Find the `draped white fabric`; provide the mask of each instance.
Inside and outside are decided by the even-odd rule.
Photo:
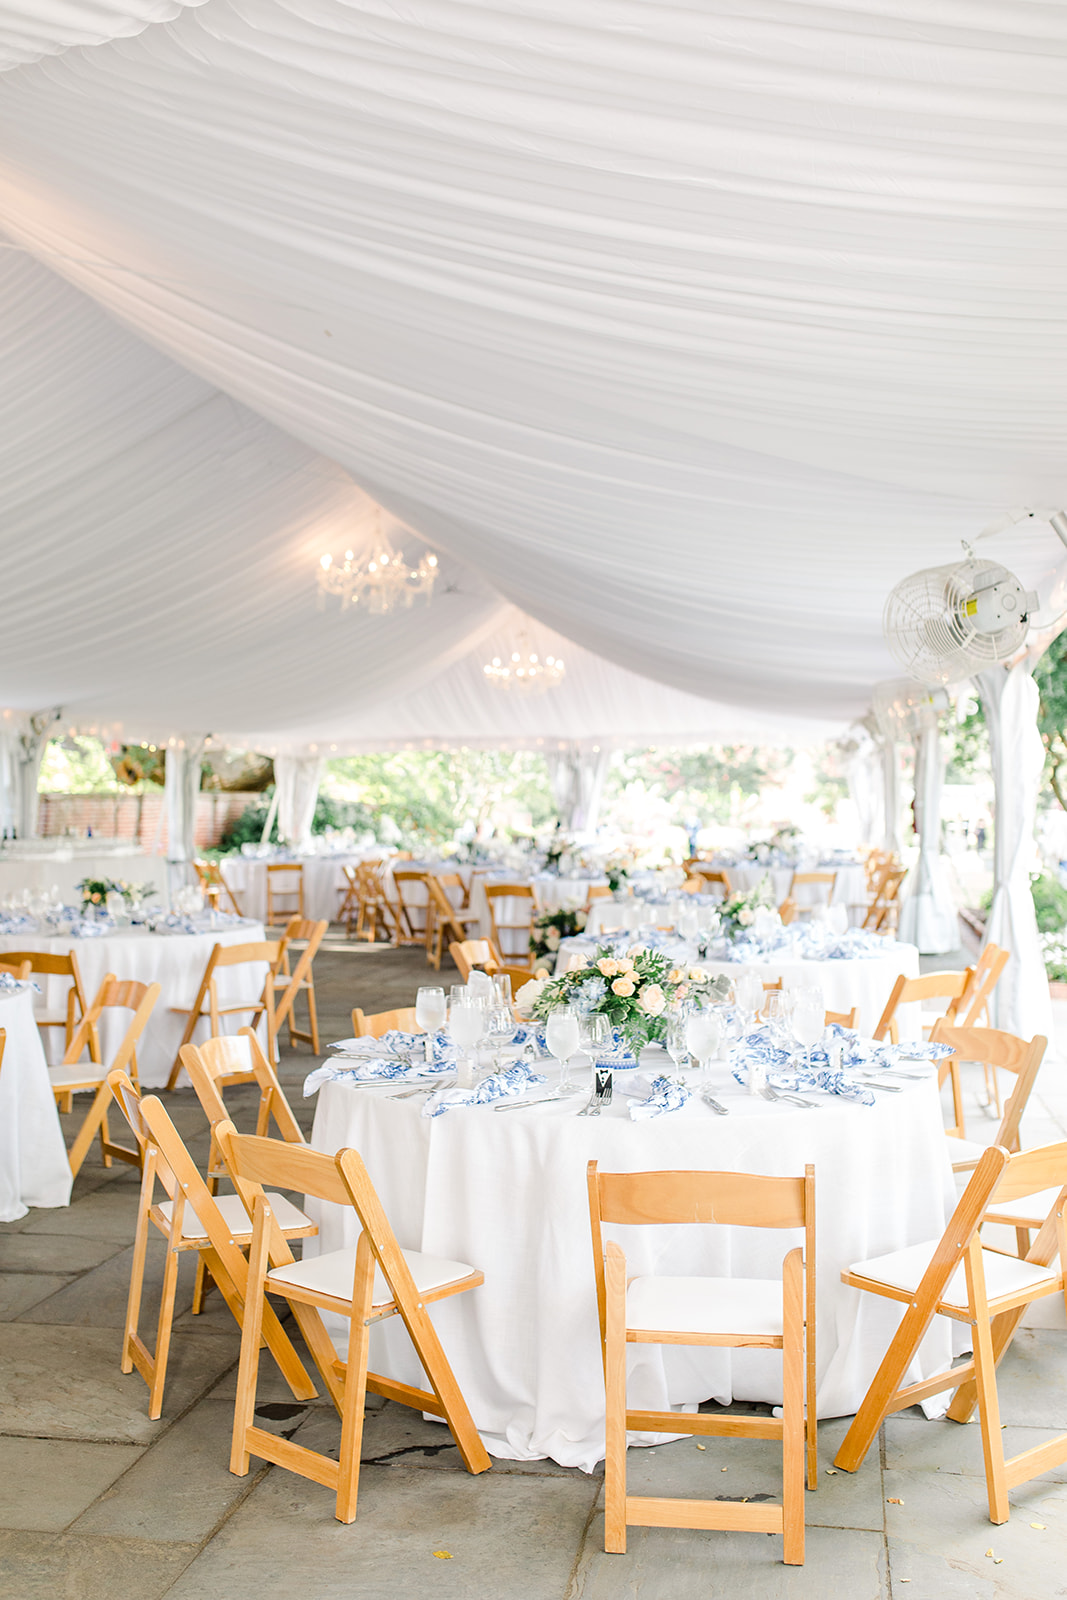
[[[323,757],[280,754],[274,758],[274,766],[277,800],[278,837],[298,849],[304,847],[310,838],[312,822],[324,764]]]
[[[195,855],[194,835],[197,799],[201,782],[201,762],[206,743],[205,735],[186,735],[166,750],[164,799],[168,830],[167,859],[172,879],[171,889],[185,880],[185,868]]]
[[[995,793],[994,866],[994,898],[986,926],[986,940],[1012,952],[990,1003],[992,1024],[1028,1038],[1038,1033],[1054,1041],[1051,1004],[1039,940],[1029,875],[1038,865],[1034,841],[1037,796],[1046,755],[1037,727],[1038,691],[1032,676],[1033,659],[1018,662],[1010,671],[995,667],[976,676],[988,728]]]
[[[322,522],[353,494],[337,465],[453,561],[454,592],[370,643],[331,615],[317,633],[321,649],[346,655],[332,681],[364,704],[402,663],[412,688],[433,680],[456,637],[490,621],[491,587],[561,633],[639,674],[735,705],[843,719],[865,711],[871,685],[893,673],[877,625],[886,590],[907,571],[949,558],[1002,507],[1066,501],[1063,253],[1062,20],[1055,8],[969,3],[932,16],[921,0],[759,8],[601,0],[579,10],[558,0],[411,0],[216,0],[172,14],[143,0],[100,0],[100,43],[9,70],[0,115],[0,217],[10,236],[191,372],[145,396],[145,424],[165,394],[188,405],[143,435],[141,483],[116,470],[96,511],[114,572],[131,549],[158,580],[160,636],[173,638],[178,591],[199,584],[198,638],[182,640],[186,677],[166,659],[125,692],[150,714],[182,689],[181,725],[205,726],[190,702],[211,684],[217,724],[289,730],[290,685],[229,671],[252,619],[302,637]],[[71,543],[71,444],[56,427],[51,474],[16,463],[5,499],[21,507],[36,486],[33,525],[47,544]],[[71,593],[61,629],[65,659],[34,669],[109,716],[108,645],[90,684],[68,661],[99,640]],[[1029,525],[988,542],[1030,584],[1063,553],[1044,526]],[[151,353],[113,330],[117,394],[147,380]],[[4,341],[34,358],[42,404],[67,381],[62,343],[47,371],[27,328]]]
[[[915,743],[915,819],[919,840],[919,855],[904,886],[898,937],[918,948],[921,954],[946,954],[960,948],[960,935],[957,913],[949,887],[941,847],[941,800],[946,759],[936,719],[918,734]]]
[[[568,830],[577,833],[594,830],[597,822],[602,791],[611,752],[602,746],[592,747],[572,743],[546,752],[550,782],[563,826]]]
[[[883,805],[882,809],[884,832],[882,844],[885,851],[893,855],[899,855],[902,849],[901,790],[902,784],[900,748],[896,740],[888,735],[881,741],[881,759],[883,790]]]

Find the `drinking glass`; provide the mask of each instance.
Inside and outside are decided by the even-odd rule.
[[[682,1016],[673,1016],[668,1019],[665,1042],[667,1051],[676,1067],[681,1067],[689,1054],[687,1019]]]
[[[433,1050],[432,1035],[443,1026],[446,1016],[445,994],[443,987],[431,986],[422,986],[417,989],[416,1004],[416,1022],[427,1034],[425,1045],[425,1057],[427,1062],[433,1061]]]
[[[479,969],[473,969],[469,976],[466,987],[471,993],[480,997],[488,997],[492,992],[492,979],[488,974]]]
[[[685,1019],[686,1041],[689,1052],[696,1059],[701,1070],[706,1076],[711,1061],[717,1054],[722,1037],[722,1023],[717,1013],[707,1008],[691,1012]]]
[[[469,997],[458,1003],[454,1000],[450,1009],[449,1030],[452,1039],[461,1055],[461,1060],[457,1069],[457,1083],[459,1087],[468,1088],[473,1086],[474,1072],[474,1050],[486,1031],[486,1013],[475,997]],[[466,1067],[462,1060],[463,1055],[468,1057]]]
[[[492,976],[492,990],[494,998],[494,1003],[497,1007],[511,1009],[513,999],[511,977],[507,974],[497,974]]]
[[[493,1054],[494,1070],[500,1071],[501,1066],[500,1048],[512,1039],[515,1027],[514,1018],[510,1005],[504,1006],[497,1004],[495,995],[494,1002],[485,1012],[486,1024],[486,1032]]]
[[[762,980],[753,973],[743,973],[734,981],[734,987],[736,1003],[746,1020],[757,1015],[763,1003],[764,995]]]
[[[579,1017],[570,1007],[553,1012],[549,1017],[546,1026],[546,1042],[548,1050],[560,1062],[560,1076],[559,1085],[561,1089],[570,1089],[569,1064],[570,1058],[579,1047]]]
[[[610,1037],[610,1026],[608,1018],[600,1013],[590,1013],[581,1017],[579,1027],[580,1047],[590,1058],[595,1066],[596,1056],[607,1048]]]
[[[801,990],[797,995],[793,1006],[792,1021],[793,1032],[805,1050],[810,1067],[812,1050],[822,1037],[825,1025],[824,1009],[821,993]]]

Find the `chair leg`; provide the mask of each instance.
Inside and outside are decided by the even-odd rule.
[[[852,1472],[861,1465],[895,1396],[896,1392],[933,1315],[932,1306],[921,1311],[913,1307],[908,1308],[835,1458],[835,1467]]]
[[[154,1160],[145,1162],[139,1199],[138,1221],[135,1236],[122,1349],[121,1370],[128,1375],[134,1369],[133,1346],[138,1339],[138,1327],[147,1249],[150,1209],[155,1180]]]
[[[802,1252],[797,1248],[786,1257],[783,1274],[783,1557],[785,1564],[802,1565],[804,1561],[805,1530],[804,1331]],[[815,1428],[813,1417],[808,1426]]]
[[[345,1374],[338,1484],[335,1515],[343,1523],[351,1523],[356,1518],[361,1448],[364,1424],[369,1352],[369,1330],[366,1319],[370,1310],[373,1288],[375,1263],[365,1232],[360,1237],[357,1248],[353,1302],[361,1313],[351,1318],[349,1348]]]
[[[313,1054],[316,1056],[320,1055],[320,1041],[314,983],[312,979],[306,992],[309,1015],[309,1027]]]
[[[247,1285],[240,1351],[231,1448],[230,1472],[242,1477],[249,1473],[250,1459],[247,1444],[248,1431],[253,1425],[264,1307],[264,1282],[268,1264],[269,1234],[269,1219],[261,1202],[257,1201],[252,1240],[249,1253]]]
[[[605,1345],[606,1442],[605,1465],[605,1550],[609,1553],[626,1553],[626,1422],[625,1259],[621,1252],[608,1246],[605,1265],[606,1303]]]
[[[69,1160],[73,1176],[77,1175],[87,1155],[97,1130],[101,1128],[111,1096],[110,1088],[106,1080],[98,1087],[89,1111],[76,1137],[69,1154]]]
[[[154,1362],[154,1370],[149,1399],[149,1418],[156,1421],[161,1414],[165,1379],[171,1339],[178,1270],[178,1253],[168,1241],[161,1295]],[[175,1212],[180,1213],[184,1208],[176,1203]]]
[[[979,1316],[974,1327],[974,1353],[975,1375],[986,1478],[990,1521],[997,1525],[1007,1522],[1010,1514],[996,1379],[996,1364],[990,1322],[987,1317]]]

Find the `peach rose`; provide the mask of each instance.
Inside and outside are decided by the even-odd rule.
[[[620,997],[631,997],[635,992],[635,984],[630,974],[625,974],[615,979],[611,986],[613,993]]]

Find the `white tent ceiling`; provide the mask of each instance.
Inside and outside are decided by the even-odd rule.
[[[434,0],[237,0],[18,0],[0,22],[0,223],[7,231],[0,319],[0,406],[14,433],[0,437],[0,543],[15,603],[0,635],[0,681],[7,704],[64,703],[70,714],[283,739],[383,737],[387,705],[406,738],[438,736],[449,682],[465,738],[495,714],[472,702],[481,640],[504,623],[500,597],[625,671],[706,698],[709,729],[728,725],[716,701],[789,728],[790,717],[841,721],[865,709],[873,683],[895,674],[878,627],[885,593],[908,570],[946,560],[1006,507],[1067,502],[1062,78],[1067,25],[1061,8],[1009,3],[765,4]],[[370,495],[445,554],[450,589],[428,608],[377,624],[314,611],[314,559],[347,544]],[[988,542],[1031,583],[1063,553],[1045,527]],[[663,696],[660,720],[679,730],[694,708]],[[599,704],[623,704],[621,678]]]

